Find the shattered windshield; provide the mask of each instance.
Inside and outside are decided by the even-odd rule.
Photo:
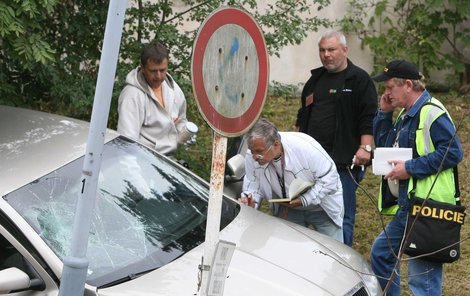
[[[95,286],[105,286],[128,276],[157,268],[164,265],[204,242],[208,192],[206,184],[141,145],[119,138],[105,144],[87,252],[89,265],[87,282]],[[77,198],[81,197],[83,157],[62,167],[6,196],[8,203],[17,210],[61,259],[68,255]],[[225,227],[235,216],[237,207],[229,201],[224,201],[221,228]]]

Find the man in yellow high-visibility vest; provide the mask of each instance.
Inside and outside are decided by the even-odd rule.
[[[399,264],[396,257],[403,239],[410,205],[409,192],[413,187],[416,196],[427,197],[442,161],[443,167],[429,197],[433,199],[456,204],[453,169],[463,159],[463,151],[458,137],[453,138],[455,131],[454,125],[445,107],[426,90],[423,77],[415,65],[405,60],[396,60],[389,63],[380,75],[373,77],[374,81],[385,81],[385,91],[379,102],[379,109],[374,119],[373,131],[376,147],[394,147],[413,148],[414,154],[412,159],[405,161],[391,161],[394,167],[391,172],[383,177],[379,198],[379,208],[383,214],[395,215],[383,232],[376,238],[371,250],[371,261],[372,267],[387,295],[400,295],[400,287]],[[408,286],[414,295],[442,295],[442,263],[431,262],[424,259],[412,259],[408,265]],[[393,112],[397,107],[402,109],[395,121],[392,120]],[[412,183],[416,183],[415,189]]]

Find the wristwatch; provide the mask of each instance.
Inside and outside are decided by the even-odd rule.
[[[370,153],[371,151],[372,153],[372,149],[371,145],[367,144],[365,145],[360,145],[360,149],[361,148]]]

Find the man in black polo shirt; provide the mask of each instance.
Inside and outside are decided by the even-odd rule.
[[[299,131],[309,134],[317,140],[330,155],[336,164],[343,188],[343,196],[345,213],[343,223],[344,243],[352,247],[356,207],[356,194],[357,184],[364,178],[364,171],[363,166],[370,162],[373,143],[372,128],[372,123],[377,107],[377,95],[375,86],[368,73],[353,64],[347,57],[346,37],[341,33],[336,31],[327,31],[321,35],[319,43],[319,54],[323,66],[311,71],[311,76],[303,88],[301,99],[301,107],[298,113],[296,125]],[[354,166],[350,173],[348,169],[353,163]]]

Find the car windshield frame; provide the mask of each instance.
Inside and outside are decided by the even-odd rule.
[[[156,269],[174,260],[204,242],[209,189],[208,184],[180,166],[142,145],[123,137],[118,137],[105,144],[103,154],[87,251],[87,257],[89,261],[87,284],[99,287],[106,287],[132,278],[137,275]],[[71,236],[77,199],[81,196],[83,156],[4,196],[5,200],[25,219],[61,260],[67,255],[70,249]],[[224,197],[221,218],[221,230],[236,217],[241,207],[235,202]]]

